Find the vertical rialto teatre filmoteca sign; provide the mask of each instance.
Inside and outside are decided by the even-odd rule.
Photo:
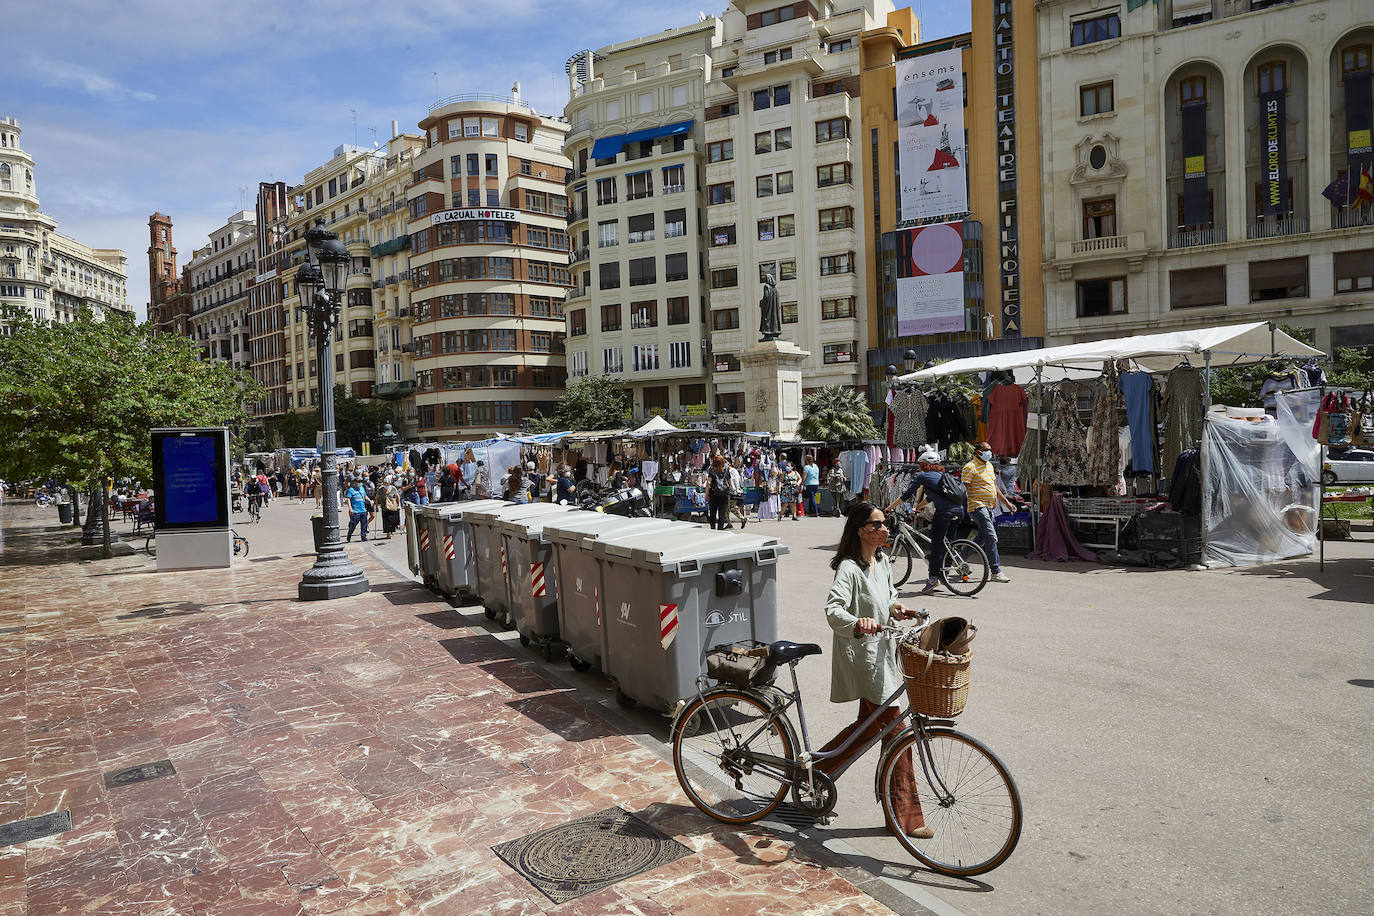
[[[994,71],[996,142],[998,193],[999,298],[1002,318],[1002,337],[1019,338],[1021,334],[1021,299],[1019,253],[1019,224],[1017,208],[1017,164],[1015,86],[1013,42],[1013,0],[994,0]]]

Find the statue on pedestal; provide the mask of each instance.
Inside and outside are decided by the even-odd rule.
[[[766,274],[763,281],[763,293],[760,303],[761,317],[759,330],[761,334],[760,343],[778,339],[781,335],[781,307],[779,302],[774,278],[772,274]]]

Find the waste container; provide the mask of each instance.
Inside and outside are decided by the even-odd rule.
[[[437,562],[440,533],[440,518],[435,505],[420,506],[413,506],[417,540],[418,566],[416,573],[427,587],[437,591]]]
[[[497,519],[495,526],[504,547],[507,560],[507,594],[509,613],[523,645],[535,644],[544,651],[546,659],[552,660],[554,653],[564,645],[559,637],[558,608],[558,591],[554,567],[552,543],[545,534],[545,525],[555,525],[571,512],[580,515],[598,514],[560,506],[568,511],[561,513],[506,513]]]
[[[569,664],[576,670],[585,671],[594,666],[601,666],[605,650],[601,617],[601,595],[600,566],[588,547],[601,536],[627,538],[672,529],[699,529],[694,525],[656,518],[627,518],[594,512],[574,512],[566,516],[548,520],[544,527],[544,536],[552,545],[558,587],[558,619],[560,640],[567,646]]]
[[[490,619],[504,618],[507,626],[511,626],[507,583],[509,562],[496,522],[506,518],[513,519],[550,514],[564,514],[572,510],[568,506],[550,503],[529,503],[519,504],[502,501],[484,501],[497,504],[467,511],[464,516],[469,525],[474,554],[475,592],[481,597],[486,616]]]
[[[419,542],[417,520],[415,513],[416,505],[404,500],[401,505],[402,520],[405,533],[407,563],[412,574],[419,575],[422,569],[419,549]]]
[[[436,533],[431,536],[431,547],[434,552],[435,588],[442,594],[452,596],[477,595],[471,527],[468,521],[468,513],[507,506],[503,500],[475,500],[473,501],[444,503],[423,508],[433,510],[437,518]]]
[[[71,525],[73,520],[73,508],[71,502],[62,502],[57,504],[60,525]]]
[[[683,526],[687,529],[653,533],[635,537],[605,537],[589,546],[601,566],[605,613],[605,657],[603,669],[616,685],[618,701],[627,706],[639,702],[670,714],[696,691],[695,679],[704,672],[706,651],[716,645],[747,640],[771,642],[777,639],[776,560],[789,549],[774,538]]]

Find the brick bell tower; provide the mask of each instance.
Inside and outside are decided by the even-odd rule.
[[[149,219],[150,245],[148,249],[150,301],[148,305],[148,318],[156,326],[165,327],[172,316],[167,314],[167,303],[180,292],[180,279],[177,268],[177,253],[172,244],[172,222],[169,216],[155,212]]]

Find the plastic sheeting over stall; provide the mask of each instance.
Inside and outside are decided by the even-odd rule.
[[[1245,566],[1309,555],[1316,550],[1316,532],[1320,501],[1320,447],[1311,436],[1311,421],[1296,399],[1285,396],[1277,398],[1278,416],[1258,422],[1230,418],[1217,412],[1208,415],[1204,431],[1206,450],[1203,486],[1203,510],[1206,535],[1205,557],[1210,565]]]

